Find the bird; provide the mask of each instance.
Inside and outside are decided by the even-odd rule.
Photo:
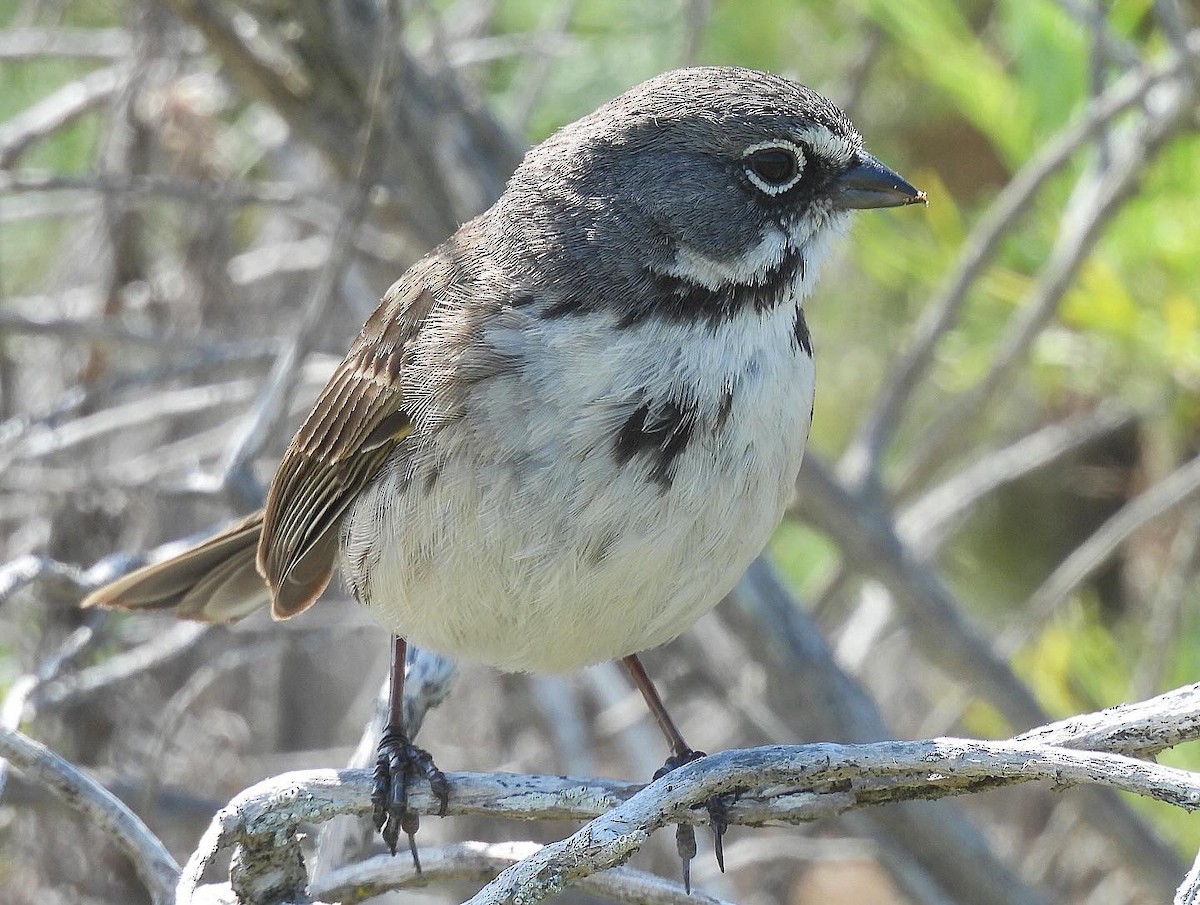
[[[921,204],[927,197],[869,153],[850,119],[822,94],[780,75],[737,67],[692,67],[665,72],[628,90],[529,149],[497,201],[410,268],[385,293],[288,446],[269,486],[265,507],[180,555],[145,566],[88,595],[82,605],[170,611],[183,618],[228,623],[266,605],[278,620],[306,611],[340,570],[350,591],[392,635],[390,707],[375,766],[372,796],[375,823],[394,854],[402,830],[416,860],[417,815],[408,808],[407,784],[424,776],[445,811],[450,787],[428,752],[413,745],[402,716],[406,645],[518,672],[559,673],[619,659],[646,700],[671,750],[659,775],[698,758],[669,715],[637,655],[676,637],[721,600],[762,550],[791,500],[811,424],[815,371],[804,307],[829,252],[856,210]]]

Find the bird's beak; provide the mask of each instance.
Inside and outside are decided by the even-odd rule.
[[[926,194],[918,190],[896,173],[866,152],[861,152],[856,162],[833,179],[831,186],[831,196],[835,206],[843,210],[893,207],[927,202]]]

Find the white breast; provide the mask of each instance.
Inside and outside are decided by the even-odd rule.
[[[521,363],[512,373],[478,382],[468,398],[468,413],[435,434],[440,466],[393,462],[351,511],[343,529],[343,555],[350,581],[387,627],[422,647],[511,670],[564,671],[636,652],[671,640],[721,599],[768,540],[790,498],[810,424],[814,373],[811,359],[794,338],[796,304],[786,302],[765,313],[745,311],[726,324],[648,322],[618,330],[608,312],[542,320],[518,312],[489,328],[488,341]],[[614,440],[648,386],[695,408],[698,426],[674,464],[669,486],[650,477],[650,458],[639,455],[621,465],[614,456]]]

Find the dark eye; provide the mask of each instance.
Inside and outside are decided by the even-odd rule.
[[[788,143],[781,142],[762,145],[749,149],[743,157],[743,163],[747,176],[758,188],[771,195],[778,194],[791,188],[799,179],[802,173],[804,162],[804,156],[800,148]]]
[[[757,175],[765,181],[775,184],[783,184],[789,182],[798,169],[794,155],[790,151],[779,149],[767,149],[753,153],[749,160],[749,164]]]

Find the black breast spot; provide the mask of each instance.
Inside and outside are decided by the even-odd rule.
[[[810,333],[804,315],[803,308],[798,306],[796,312],[793,337],[796,348],[804,351],[810,359],[813,357],[813,350]]]
[[[685,408],[674,400],[652,407],[650,403],[641,404],[623,424],[615,439],[613,452],[617,463],[624,465],[638,457],[645,457],[651,464],[649,477],[660,485],[664,492],[672,487],[677,459],[687,447],[695,430],[697,415],[693,409]]]

